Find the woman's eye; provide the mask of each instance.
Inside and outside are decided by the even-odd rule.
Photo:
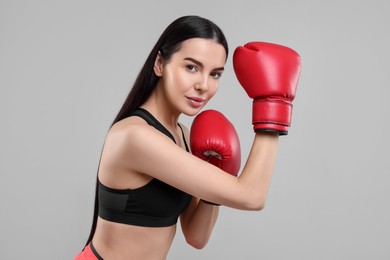
[[[194,72],[198,71],[197,70],[196,66],[192,65],[187,65],[186,67],[187,71]]]
[[[218,72],[215,72],[211,73],[211,76],[215,79],[219,79],[222,75],[222,73]]]

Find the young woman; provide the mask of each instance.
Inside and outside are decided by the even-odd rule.
[[[186,16],[178,19],[168,26],[155,45],[138,76],[130,93],[108,132],[102,154],[98,174],[94,217],[91,233],[86,246],[75,259],[165,259],[175,235],[177,219],[180,220],[182,231],[188,243],[199,250],[207,244],[218,216],[218,204],[243,210],[261,210],[264,206],[275,159],[279,134],[267,131],[254,133],[253,145],[243,170],[239,176],[235,177],[221,169],[189,153],[189,129],[177,121],[182,113],[191,116],[197,115],[217,91],[228,53],[228,45],[222,32],[212,21],[196,16]]]

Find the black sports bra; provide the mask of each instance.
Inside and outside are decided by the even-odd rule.
[[[99,180],[98,185],[99,216],[104,219],[109,221],[138,226],[157,227],[161,227],[170,226],[176,224],[179,216],[188,206],[191,200],[192,196],[165,183],[155,178],[143,186],[135,189],[122,189],[124,190],[113,189],[104,185]],[[140,108],[130,115],[133,116],[138,116],[144,119],[147,123],[168,136],[175,142],[174,138],[170,132],[151,114],[144,109]],[[183,131],[181,128],[187,152],[189,152],[188,146],[185,140]]]

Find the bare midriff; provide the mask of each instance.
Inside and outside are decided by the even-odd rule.
[[[167,256],[176,232],[176,225],[165,227],[143,227],[111,222],[104,220],[99,217],[98,219],[96,231],[93,240],[93,244],[99,255],[105,259],[134,259],[147,260],[151,259],[156,260],[165,260]]]

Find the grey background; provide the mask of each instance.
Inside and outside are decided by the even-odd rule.
[[[173,20],[182,15],[195,14],[209,18],[219,25],[227,36],[232,54],[235,47],[250,41],[268,41],[290,46],[302,55],[303,67],[294,106],[293,121],[289,136],[281,139],[274,176],[266,208],[260,212],[246,212],[222,207],[220,217],[208,247],[200,251],[187,246],[179,228],[168,259],[390,259],[389,156],[388,114],[390,42],[389,27],[389,1],[150,1],[22,1],[0,0],[0,113],[1,119],[0,144],[0,259],[71,259],[83,247],[91,225],[96,171],[101,147],[109,126],[125,98],[136,75],[162,30]],[[239,85],[233,73],[230,55],[218,94],[207,107],[222,110],[235,125],[241,139],[243,162],[247,157],[253,137],[251,125],[251,101]],[[183,116],[182,121],[189,126],[192,119]]]

